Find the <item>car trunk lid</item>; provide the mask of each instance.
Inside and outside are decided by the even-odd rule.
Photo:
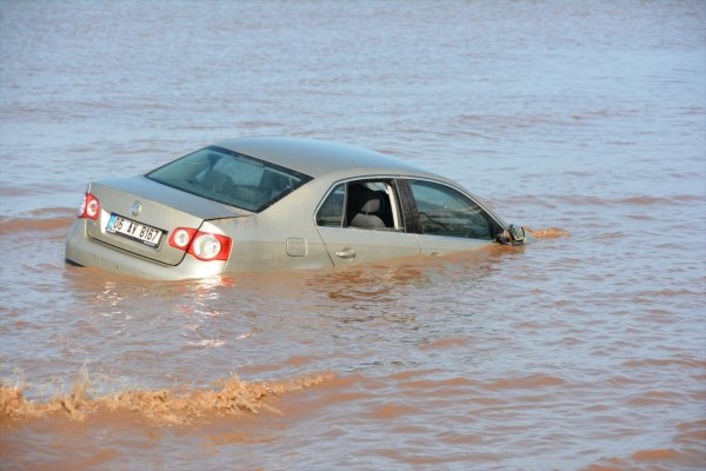
[[[176,227],[182,227],[199,229],[204,221],[208,220],[250,216],[251,212],[213,201],[172,188],[141,176],[100,181],[91,184],[88,191],[98,199],[101,210],[98,219],[89,221],[86,228],[89,237],[119,249],[150,260],[169,265],[177,265],[185,257],[185,252],[169,245],[169,237]]]

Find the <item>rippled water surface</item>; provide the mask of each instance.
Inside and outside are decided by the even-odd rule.
[[[452,469],[701,469],[706,461],[706,236],[706,5],[701,1],[475,1],[55,2],[0,0],[0,469],[52,469]],[[535,229],[539,242],[526,248],[503,248],[445,258],[416,258],[348,270],[248,275],[186,282],[147,281],[63,265],[64,240],[86,184],[93,179],[138,174],[218,139],[256,135],[286,135],[338,140],[390,153],[454,178],[489,201],[507,219]]]

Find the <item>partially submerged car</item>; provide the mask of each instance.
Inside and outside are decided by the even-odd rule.
[[[157,279],[177,279],[207,277],[229,272],[316,268],[366,263],[420,254],[436,255],[477,249],[495,243],[518,245],[525,242],[524,229],[506,224],[477,198],[452,181],[404,161],[372,151],[337,143],[295,138],[248,138],[223,141],[196,151],[141,176],[103,180],[89,184],[78,217],[67,238],[65,257],[72,264]]]

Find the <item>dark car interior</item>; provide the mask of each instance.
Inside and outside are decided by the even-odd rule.
[[[393,227],[392,215],[389,207],[388,196],[384,192],[372,190],[361,184],[350,184],[348,187],[348,202],[346,212],[347,226],[368,229],[383,229]]]

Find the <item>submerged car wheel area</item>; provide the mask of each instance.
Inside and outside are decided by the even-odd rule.
[[[434,255],[475,249],[494,243],[517,245],[525,243],[524,229],[506,224],[475,196],[448,179],[386,155],[338,143],[292,138],[251,138],[224,141],[189,154],[143,175],[90,182],[78,216],[66,240],[66,259],[69,263],[151,278],[174,279],[206,277],[228,272],[315,268],[375,262],[391,258],[423,254]]]

